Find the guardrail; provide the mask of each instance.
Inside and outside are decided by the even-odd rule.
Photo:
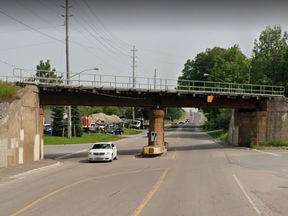
[[[47,74],[52,73],[56,76],[52,77],[36,77],[37,70],[33,69],[28,69],[14,68],[13,73],[13,77],[0,76],[1,79],[5,81],[44,86],[57,86],[70,87],[97,88],[108,89],[127,90],[144,91],[167,92],[190,93],[215,94],[232,95],[261,96],[273,96],[277,97],[279,96],[284,97],[285,88],[281,86],[272,86],[262,85],[244,84],[221,82],[200,81],[190,80],[176,80],[170,79],[138,77],[124,76],[103,75],[85,72],[81,73],[68,73],[71,78],[67,78],[67,72],[62,72],[40,71]]]

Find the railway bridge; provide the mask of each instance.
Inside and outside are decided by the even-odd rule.
[[[246,84],[219,82],[198,81],[192,80],[177,80],[154,78],[103,75],[92,73],[77,73],[55,72],[57,77],[53,78],[47,75],[47,78],[31,76],[31,70],[26,69],[14,68],[12,77],[6,79],[14,82],[18,85],[25,86],[30,85],[37,86],[37,92],[40,105],[67,105],[90,106],[104,106],[151,107],[149,114],[150,122],[150,131],[157,133],[157,141],[149,137],[147,148],[152,146],[162,150],[165,149],[164,124],[165,113],[163,107],[228,108],[233,109],[233,113],[230,125],[229,136],[229,141],[235,145],[244,146],[248,146],[254,138],[261,141],[280,140],[287,140],[288,118],[287,114],[288,106],[286,98],[284,96],[285,87]]]

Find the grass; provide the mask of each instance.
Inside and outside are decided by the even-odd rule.
[[[208,133],[213,139],[218,140],[227,141],[228,139],[228,132],[226,131],[217,131],[215,132],[210,132]]]
[[[137,134],[142,133],[142,131],[134,130],[132,130],[124,128],[124,134],[123,136],[111,135],[97,133],[93,133],[87,134],[85,133],[81,136],[83,137],[73,137],[69,139],[66,137],[51,136],[47,134],[44,135],[44,144],[47,145],[56,145],[75,144],[93,143],[100,142],[107,142],[120,140],[125,138],[125,135],[133,135]]]
[[[257,147],[253,142],[251,145],[252,148],[261,149],[288,149],[288,141],[274,140],[267,142],[266,141],[262,141],[258,142],[258,143]]]
[[[5,102],[9,102],[13,101],[16,97],[17,91],[17,87],[13,85],[13,83],[8,82],[4,82],[0,80],[0,103]]]

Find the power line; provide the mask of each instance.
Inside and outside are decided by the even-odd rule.
[[[0,13],[1,13],[17,22],[37,32],[43,35],[59,42],[63,43],[64,42],[60,40],[44,33],[24,23],[9,15],[2,11],[0,11]]]
[[[75,3],[77,7],[81,12],[84,16],[84,17],[76,11],[75,11],[84,22],[87,26],[87,23],[90,27],[91,25],[91,29],[95,29],[96,35],[97,33],[100,37],[100,39],[99,39],[92,34],[89,30],[88,28],[81,24],[81,23],[78,19],[74,17],[77,22],[90,34],[90,36],[97,40],[97,41],[111,53],[115,54],[116,53],[116,58],[122,58],[122,60],[127,61],[127,64],[129,60],[127,59],[123,59],[123,58],[119,56],[119,54],[124,57],[124,56],[128,56],[115,46],[108,40],[107,41],[107,37],[101,33],[100,33],[99,29],[100,30],[97,26],[98,25],[94,23],[87,13],[86,14],[82,7],[79,6],[77,2],[75,2]],[[103,52],[111,57],[107,52],[103,51]],[[112,50],[108,47],[112,47],[113,50]],[[118,51],[118,53],[117,53],[114,51]],[[103,40],[104,42],[101,41]]]

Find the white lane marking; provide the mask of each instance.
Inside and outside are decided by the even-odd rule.
[[[233,174],[234,179],[235,179],[243,193],[246,197],[254,209],[258,214],[258,215],[262,216],[263,215],[260,211],[256,206],[250,197],[249,197],[244,188],[236,176]]]
[[[281,156],[281,155],[273,153],[267,152],[262,151],[254,149],[254,151],[256,151],[263,154],[267,154],[272,155],[277,157]]]
[[[85,150],[81,150],[70,154],[68,154],[55,158],[56,160],[68,157],[73,155],[87,151],[89,149],[83,149]]]

